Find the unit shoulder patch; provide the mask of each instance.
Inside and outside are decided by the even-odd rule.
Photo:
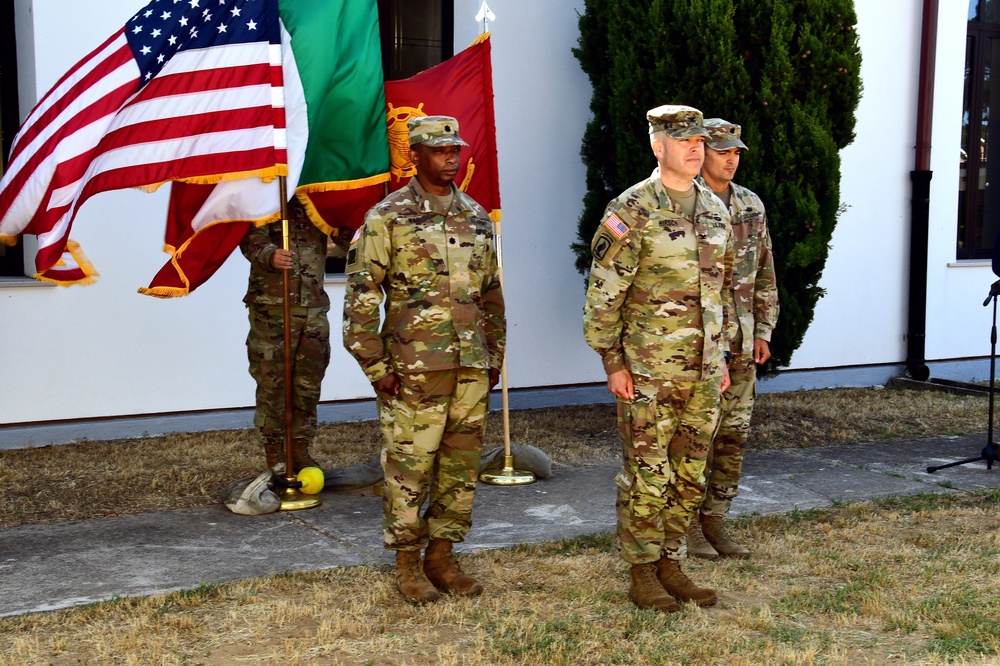
[[[351,240],[346,259],[345,274],[351,274],[360,270],[361,263],[360,259],[363,234],[363,227],[356,230]]]

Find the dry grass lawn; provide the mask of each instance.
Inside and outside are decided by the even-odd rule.
[[[694,579],[720,589],[720,604],[706,610],[687,603],[679,614],[664,615],[635,608],[626,598],[627,575],[608,535],[462,556],[466,570],[487,582],[487,593],[476,599],[449,599],[421,608],[405,603],[395,589],[389,568],[365,566],[251,580],[162,596],[119,600],[71,610],[0,619],[0,665],[139,664],[228,666],[242,664],[401,666],[664,664],[756,666],[995,664],[1000,653],[1000,537],[995,520],[1000,494],[994,490],[952,497],[924,496],[738,521],[736,534],[754,547],[753,561],[692,562],[684,566]]]
[[[474,600],[449,599],[423,608],[403,602],[387,567],[365,566],[251,580],[160,596],[119,600],[68,610],[0,619],[0,666],[93,664],[188,665],[288,664],[297,665],[346,664],[380,666],[662,664],[797,665],[1000,664],[1000,530],[997,526],[1000,490],[947,496],[919,496],[733,521],[736,535],[753,547],[751,561],[688,562],[684,568],[694,579],[719,589],[720,605],[705,610],[689,605],[672,616],[637,609],[626,599],[627,573],[609,534],[462,556],[465,569],[487,583],[487,594]],[[249,430],[79,444],[0,452],[0,476],[4,481],[0,527],[205,505],[231,480],[256,474],[263,458]],[[777,448],[984,432],[987,399],[889,389],[817,391],[759,396],[750,448]],[[558,467],[614,463],[619,457],[612,404],[512,412],[513,441],[542,447]],[[320,458],[329,468],[368,461],[378,449],[378,431],[374,423],[324,425],[317,447]],[[493,419],[487,448],[501,445],[500,419]]]
[[[200,506],[216,502],[217,493],[232,481],[263,472],[263,454],[251,429],[199,433],[182,433],[148,438],[99,441],[0,452],[0,477],[3,481],[3,510],[0,514],[0,528]],[[749,449],[782,448],[986,432],[987,398],[908,390],[871,388],[810,391],[759,395],[748,445]],[[616,463],[621,459],[613,403],[545,409],[514,411],[510,414],[512,442],[537,446],[548,454],[555,468]],[[326,469],[368,462],[378,453],[379,432],[375,421],[322,425],[313,452]],[[486,449],[502,446],[502,423],[497,413],[488,426]]]

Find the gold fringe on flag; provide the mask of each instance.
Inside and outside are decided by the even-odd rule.
[[[330,235],[335,232],[334,228],[324,220],[308,196],[311,193],[338,191],[345,191],[360,189],[390,182],[390,173],[384,173],[360,179],[341,181],[331,181],[300,186],[296,190],[296,198],[302,205],[310,221],[325,235]]]
[[[44,276],[42,273],[36,273],[33,277],[40,281],[56,284],[60,286],[86,285],[90,285],[95,283],[100,274],[96,271],[94,267],[84,254],[79,244],[73,240],[67,239],[65,250],[70,253],[80,269],[84,273],[84,277],[76,280],[60,280]],[[53,267],[60,266],[66,266],[65,261],[61,258]]]
[[[299,186],[296,191],[298,193],[307,194],[313,192],[340,191],[344,191],[362,188],[380,184],[390,180],[390,173],[383,173],[360,179],[341,181],[331,181],[320,183],[315,183],[303,186]]]
[[[253,220],[237,219],[215,221],[201,228],[186,241],[180,248],[176,249],[168,244],[164,244],[164,251],[172,256],[170,261],[184,287],[139,287],[136,291],[140,294],[164,299],[187,296],[190,292],[190,280],[180,266],[179,261],[185,251],[196,238],[205,230],[219,224],[225,224],[235,222],[248,222],[256,226],[261,226],[280,218],[280,213],[266,217]]]
[[[287,164],[279,164],[272,167],[260,169],[194,177],[179,178],[148,185],[136,187],[136,189],[151,193],[156,191],[163,185],[174,181],[195,184],[210,185],[230,181],[253,178],[257,178],[266,183],[271,181],[278,177],[288,175],[288,169]]]
[[[470,47],[474,46],[483,42],[490,38],[491,33],[488,31],[480,34],[473,42],[469,44],[469,48]]]

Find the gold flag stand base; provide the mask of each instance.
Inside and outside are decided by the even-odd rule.
[[[321,504],[321,500],[317,496],[307,494],[296,488],[289,487],[283,489],[279,494],[280,505],[279,510],[284,511],[288,511],[305,509],[317,507]]]
[[[511,455],[506,455],[504,459],[504,469],[499,473],[488,473],[480,475],[480,481],[493,485],[506,485],[510,486],[519,485],[527,485],[535,482],[536,478],[534,474],[530,471],[518,470],[514,469],[514,457]]]

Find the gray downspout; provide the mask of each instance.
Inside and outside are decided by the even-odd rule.
[[[933,174],[930,168],[932,120],[933,116],[933,96],[938,15],[938,0],[924,0],[923,4],[918,85],[915,167],[911,174],[912,188],[909,284],[906,369],[912,379],[926,381],[930,374],[925,357],[929,220],[930,183]]]

